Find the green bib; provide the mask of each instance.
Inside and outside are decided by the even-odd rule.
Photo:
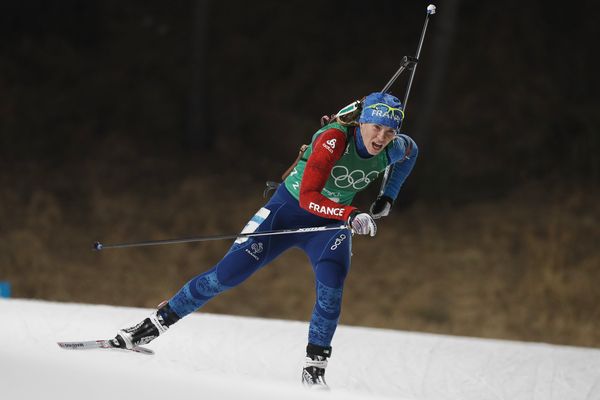
[[[326,130],[333,128],[340,130],[346,135],[346,148],[342,156],[333,167],[329,177],[321,194],[333,201],[343,205],[350,205],[356,193],[364,189],[379,176],[388,164],[387,151],[382,151],[377,155],[366,159],[359,157],[351,129],[336,122],[322,127],[314,134],[311,143],[298,163],[284,182],[287,189],[295,198],[299,200],[299,191],[307,160],[313,152],[312,147],[317,137]]]

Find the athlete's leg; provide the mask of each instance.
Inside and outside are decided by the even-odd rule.
[[[294,244],[281,237],[266,236],[262,237],[238,239],[223,258],[217,264],[207,271],[191,279],[169,300],[170,307],[181,318],[196,310],[217,295],[238,285],[244,281],[260,268],[268,263]],[[242,232],[247,233],[276,229],[274,223],[283,204],[269,204],[259,210],[248,223]]]
[[[315,274],[316,300],[310,323],[305,363],[302,373],[302,381],[305,385],[313,387],[327,387],[324,377],[327,360],[331,353],[331,342],[336,329],[341,311],[341,307],[344,282],[350,268],[351,242],[351,236],[348,230],[340,230],[333,233],[327,232],[316,234],[308,242],[304,248],[310,258]]]
[[[166,331],[173,324],[183,317],[196,310],[213,297],[241,283],[261,267],[265,265],[291,246],[296,245],[292,235],[278,237],[268,236],[263,237],[238,239],[233,245],[223,259],[208,271],[195,277],[188,282],[167,302],[160,305],[158,309],[140,323],[134,326],[120,330],[112,342],[115,347],[122,347],[131,348],[151,341]],[[242,232],[246,233],[280,228],[277,221],[279,213],[285,214],[285,201],[278,201],[275,195],[270,202],[252,217]]]
[[[309,343],[323,347],[329,347],[337,325],[341,311],[341,307],[344,282],[350,268],[351,236],[348,230],[343,229],[335,232],[321,232],[307,245],[306,249],[312,264],[315,275],[316,300],[309,328]]]

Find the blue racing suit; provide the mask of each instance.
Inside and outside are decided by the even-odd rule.
[[[234,243],[224,258],[209,270],[187,282],[169,301],[171,308],[179,317],[183,317],[199,308],[216,295],[238,285],[262,267],[270,262],[286,250],[293,247],[301,248],[309,257],[316,279],[316,302],[313,311],[309,329],[309,343],[320,346],[329,347],[340,317],[343,284],[350,267],[351,234],[347,228],[327,231],[266,236],[253,238],[239,239]],[[298,201],[290,194],[284,185],[280,185],[268,203],[254,215],[243,232],[258,232],[270,230],[324,226],[328,225],[341,226],[340,221],[320,217],[300,208]]]
[[[240,284],[260,268],[273,260],[287,249],[294,247],[302,249],[309,257],[315,276],[316,301],[312,314],[309,330],[309,344],[325,347],[330,347],[340,314],[344,282],[350,267],[352,233],[344,227],[336,230],[245,238],[236,240],[223,259],[210,269],[187,282],[169,301],[170,308],[181,318],[193,312],[217,295]],[[306,181],[294,175],[301,169],[297,167],[288,177],[285,185],[280,185],[270,201],[251,218],[242,233],[324,226],[341,226],[341,221],[347,221],[348,215],[355,207],[337,203],[323,197],[332,207],[311,203],[305,208],[301,208],[302,186]],[[337,190],[341,192],[354,184],[361,190],[371,182],[366,176],[377,176],[380,171],[367,172],[355,170],[341,177],[338,170],[334,175],[331,163],[337,163],[335,168],[343,168],[345,157],[350,157],[350,170],[361,165],[373,165],[358,133],[336,124],[318,131],[313,140],[313,155],[320,151],[321,159],[330,163],[328,168],[318,165],[309,179],[321,173],[321,185],[318,190],[330,195]],[[386,160],[381,168],[391,164],[395,166],[384,193],[394,200],[414,165],[419,149],[407,135],[400,135],[392,146],[382,155]],[[326,179],[330,180],[330,186],[323,188]],[[313,206],[321,213],[308,211]],[[337,155],[328,157],[335,150]],[[295,197],[289,190],[296,190]],[[333,219],[327,218],[330,212]]]

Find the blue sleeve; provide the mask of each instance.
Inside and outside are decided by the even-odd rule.
[[[391,151],[388,153],[391,170],[384,188],[383,195],[395,200],[397,197],[402,186],[406,179],[410,174],[415,164],[418,154],[418,147],[412,138],[402,133],[395,141]]]

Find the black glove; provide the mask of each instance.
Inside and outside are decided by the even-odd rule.
[[[378,219],[382,217],[388,216],[391,210],[393,204],[393,200],[387,196],[380,196],[372,204],[370,208],[370,214],[374,219]]]

